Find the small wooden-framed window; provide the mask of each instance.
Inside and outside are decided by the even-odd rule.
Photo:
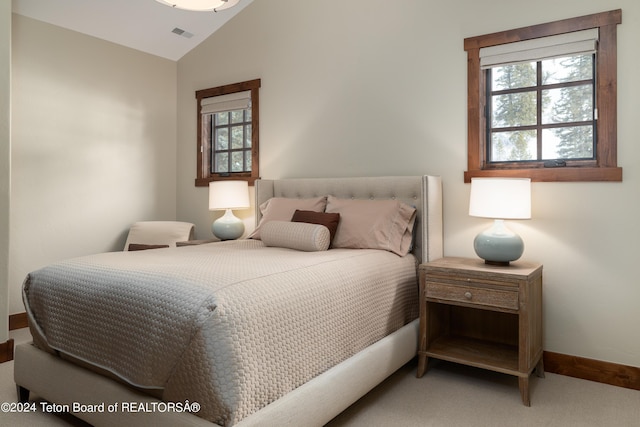
[[[468,56],[468,169],[463,176],[467,183],[473,177],[526,177],[536,181],[622,181],[622,168],[617,166],[617,71],[616,26],[621,23],[621,9],[607,12],[465,39],[464,46]],[[584,46],[576,51],[566,50],[567,39],[578,39]],[[549,78],[551,67],[558,75],[575,74],[569,78]],[[544,46],[540,57],[532,46]],[[581,107],[569,111],[568,101]],[[515,79],[510,79],[509,73],[514,73]],[[486,59],[494,54],[494,59]]]
[[[196,186],[207,186],[211,181],[228,179],[245,180],[252,184],[259,176],[259,97],[260,79],[196,91],[197,107],[197,171]]]

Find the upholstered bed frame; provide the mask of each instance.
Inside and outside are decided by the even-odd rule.
[[[325,424],[410,360],[416,355],[418,322],[416,320],[367,348],[236,424],[240,427],[255,426],[320,426]],[[260,218],[259,205],[271,197],[306,198],[330,194],[340,198],[369,199],[395,199],[416,207],[417,213],[413,253],[423,262],[443,257],[442,218],[442,185],[439,176],[413,176],[408,177],[387,177],[261,180],[256,181],[256,224]],[[20,400],[28,399],[29,391],[51,402],[70,405],[74,403],[93,404],[123,402],[159,402],[156,398],[136,391],[120,383],[42,351],[29,343],[16,346],[14,376]],[[188,413],[164,412],[119,412],[79,412],[76,416],[96,426],[113,425],[164,426],[215,426],[210,422]]]

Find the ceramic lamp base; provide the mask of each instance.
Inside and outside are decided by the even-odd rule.
[[[522,256],[524,249],[524,244],[521,237],[507,228],[504,224],[504,220],[495,220],[493,226],[477,235],[474,241],[474,248],[477,255],[481,258],[485,260],[485,263],[495,265],[509,265],[510,262],[518,259]]]
[[[212,223],[212,233],[221,240],[234,240],[240,238],[244,232],[244,222],[235,216],[230,209],[227,209],[224,215]]]

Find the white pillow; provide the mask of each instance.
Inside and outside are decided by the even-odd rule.
[[[315,251],[325,251],[329,248],[330,242],[330,233],[328,228],[323,225],[297,222],[279,221],[270,221],[262,225],[261,235],[261,239],[266,246],[288,248],[297,250],[310,252]]]

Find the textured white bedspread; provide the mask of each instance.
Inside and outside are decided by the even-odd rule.
[[[415,258],[410,255],[403,258],[388,252],[375,250],[333,250],[312,253],[264,246],[260,241],[242,240],[187,247],[101,254],[60,262],[29,274],[24,283],[23,296],[36,342],[107,370],[137,387],[162,389],[163,400],[177,402],[198,402],[201,406],[200,416],[222,425],[231,425],[401,327],[417,317],[418,293]]]

